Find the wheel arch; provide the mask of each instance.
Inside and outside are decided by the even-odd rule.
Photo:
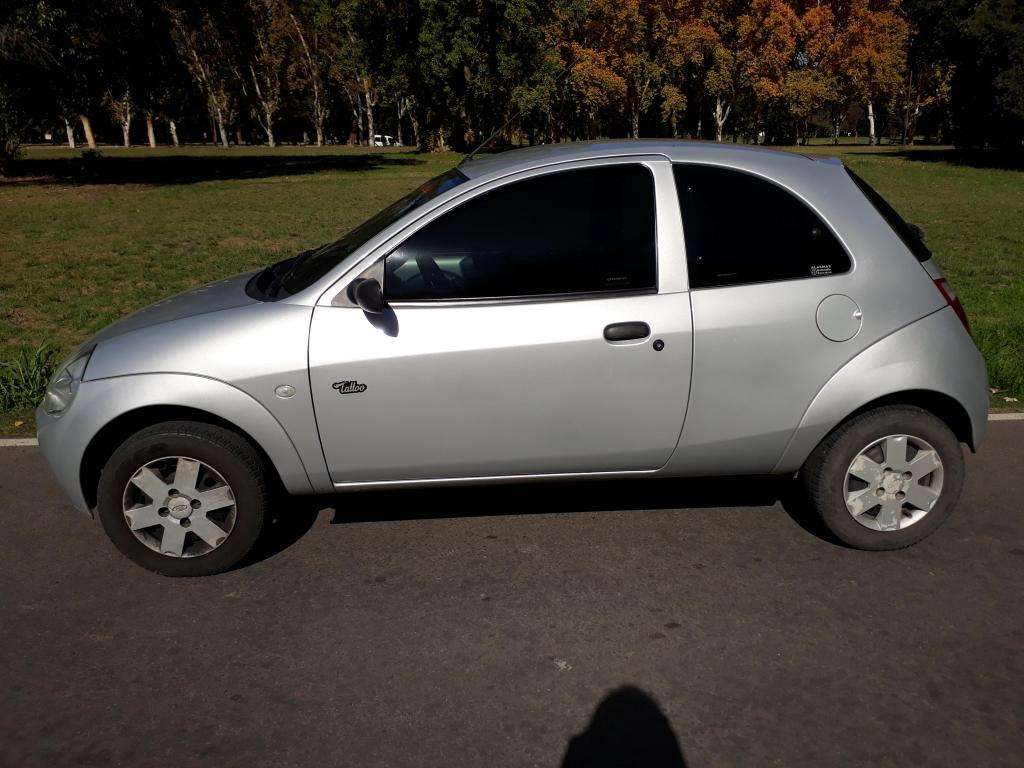
[[[849,413],[836,425],[836,429],[842,424],[868,411],[885,406],[900,405],[917,407],[930,413],[946,424],[956,437],[959,442],[967,444],[972,450],[976,449],[971,420],[966,408],[952,396],[935,390],[919,389],[911,389],[882,396],[862,405]]]
[[[796,472],[817,445],[839,425],[866,410],[884,405],[901,404],[921,407],[946,423],[960,441],[975,449],[984,438],[987,427],[988,394],[986,373],[982,357],[952,310],[948,306],[898,330],[862,351],[837,370],[808,405],[773,471],[777,473]]]
[[[876,397],[850,410],[826,429],[817,429],[814,441],[807,439],[806,430],[804,435],[797,434],[791,442],[774,470],[775,473],[796,471],[813,451],[837,429],[858,416],[881,407],[899,405],[917,407],[933,415],[949,427],[958,441],[966,444],[975,452],[977,442],[974,427],[968,409],[959,401],[947,393],[922,388],[901,390]]]
[[[91,438],[83,454],[79,471],[79,480],[84,498],[90,508],[95,507],[100,473],[107,460],[120,445],[132,435],[145,428],[165,421],[191,421],[218,426],[234,433],[248,441],[259,454],[269,472],[276,487],[285,487],[276,466],[264,449],[247,431],[228,420],[211,412],[194,407],[175,405],[149,405],[136,408],[119,415],[106,424]]]

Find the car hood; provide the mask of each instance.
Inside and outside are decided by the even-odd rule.
[[[163,299],[107,326],[92,338],[92,342],[101,342],[140,329],[180,319],[256,303],[245,291],[246,284],[254,273],[250,272],[224,279]]]

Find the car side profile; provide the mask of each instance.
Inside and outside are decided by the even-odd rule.
[[[169,575],[206,575],[232,567],[249,553],[280,494],[323,494],[365,489],[568,479],[760,475],[796,476],[812,508],[835,538],[860,549],[901,549],[931,534],[953,512],[964,478],[963,444],[975,449],[987,428],[987,376],[962,309],[916,229],[840,161],[748,147],[672,141],[621,141],[544,146],[473,158],[418,188],[338,240],[253,273],[232,277],[159,302],[106,328],[73,353],[52,382],[37,415],[40,447],[74,507],[97,515],[117,548],[145,568]]]

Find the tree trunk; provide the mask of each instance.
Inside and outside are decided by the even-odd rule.
[[[919,118],[920,112],[921,88],[915,89],[914,107],[910,117],[908,134],[907,139],[908,144],[913,145],[915,140],[917,118]]]
[[[832,121],[833,127],[833,132],[832,141],[833,145],[839,145],[840,120],[834,117]]]
[[[640,116],[638,108],[634,107],[631,111],[631,139],[639,139],[639,122]]]
[[[69,149],[75,149],[76,147],[73,128],[70,122],[65,117],[64,119]]]
[[[869,143],[872,147],[877,144],[875,118],[872,100],[867,100],[867,109],[869,132]]]
[[[366,94],[366,108],[367,130],[367,146],[371,147],[371,148],[375,146],[375,129],[373,109],[373,105],[369,97],[369,94]]]
[[[312,94],[313,117],[316,136],[316,146],[324,146],[324,125],[328,112],[321,86],[320,75],[315,62],[314,57],[307,43],[306,37],[297,17],[289,8],[287,12],[292,22],[303,53],[310,82]]]
[[[145,119],[146,119],[148,141],[151,148],[155,148],[157,146],[154,128],[154,122],[151,115],[147,114]]]
[[[415,109],[410,108],[409,111],[410,122],[413,133],[413,145],[420,148],[420,134],[419,121]]]
[[[173,147],[179,147],[179,140],[175,121],[173,119],[169,119],[168,122],[170,135],[171,137]]]
[[[88,116],[84,115],[78,116],[82,125],[86,143],[89,149],[96,149],[96,142],[92,131],[91,122]]]
[[[272,148],[276,146],[273,132],[272,121],[272,117],[267,111],[266,116],[266,123],[265,130],[267,138],[268,146]]]
[[[720,97],[716,97],[716,101],[714,111],[714,116],[716,127],[716,142],[722,142],[723,138],[725,121],[727,121],[731,111],[731,104],[727,107],[724,105]]]
[[[127,106],[121,116],[121,125],[123,137],[123,145],[127,148],[131,146],[130,137],[130,129],[132,116],[130,108]]]
[[[217,132],[219,132],[221,143],[224,148],[228,148],[229,146],[228,138],[224,122],[222,111],[219,104],[215,106],[215,112],[213,116],[217,131],[215,131],[213,138],[213,143],[217,144]]]

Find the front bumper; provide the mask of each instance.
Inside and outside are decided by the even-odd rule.
[[[59,485],[74,507],[82,513],[92,517],[92,511],[87,503],[82,491],[80,471],[86,444],[76,432],[73,406],[59,416],[48,415],[40,405],[36,412],[37,434],[40,449]]]

